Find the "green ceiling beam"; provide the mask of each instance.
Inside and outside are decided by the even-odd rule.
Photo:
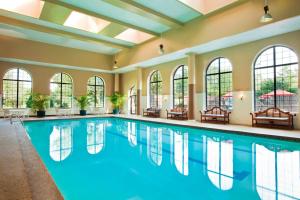
[[[118,19],[113,18],[103,15],[100,13],[95,12],[91,10],[82,8],[75,5],[70,1],[71,2],[64,2],[60,0],[43,0],[46,2],[50,2],[76,11],[92,16],[106,20],[112,22],[128,27],[134,29],[147,33],[152,35],[159,36],[159,33],[153,31],[137,26],[133,25]]]
[[[104,1],[111,4],[111,5],[127,10],[131,12],[153,20],[170,27],[173,28],[178,28],[184,25],[180,22],[175,19],[172,18],[154,10],[144,6],[132,0],[102,0]]]
[[[99,34],[100,34],[110,37],[115,37],[127,29],[128,29],[127,27],[114,23],[110,23],[110,24],[100,31]]]
[[[44,20],[58,24],[63,25],[66,20],[69,16],[72,11],[73,10],[68,9],[68,8],[53,4],[49,2],[45,2],[39,19]]]

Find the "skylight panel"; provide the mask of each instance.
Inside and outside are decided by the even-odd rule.
[[[91,16],[75,11],[72,11],[70,15],[65,22],[64,25],[67,26],[83,30],[90,32],[96,33],[100,32],[103,28],[110,24],[110,22]]]
[[[25,15],[36,18],[39,18],[40,15],[44,5],[44,1],[36,0],[0,0],[0,8],[6,10],[20,14]]]
[[[203,14],[207,14],[214,11],[226,6],[233,3],[237,1],[238,0],[178,0],[185,4],[189,6]]]
[[[127,29],[115,37],[115,38],[138,44],[150,39],[154,37],[154,36],[147,33],[142,32],[134,29],[129,29],[131,28]]]

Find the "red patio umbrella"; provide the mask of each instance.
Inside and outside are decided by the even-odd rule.
[[[227,93],[222,96],[224,98],[228,98],[232,97],[232,92],[231,91]]]
[[[280,89],[276,90],[276,95],[278,96],[289,97],[294,95],[296,94],[283,90]],[[259,98],[262,99],[266,99],[270,97],[274,97],[275,93],[274,95],[274,91],[270,92],[266,94],[261,95]]]

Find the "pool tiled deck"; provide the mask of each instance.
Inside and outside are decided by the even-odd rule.
[[[58,200],[63,199],[41,160],[31,144],[23,128],[20,124],[11,125],[9,120],[0,119],[0,144],[1,148],[0,155],[0,200],[23,200],[27,199],[48,200]],[[237,132],[241,134],[256,135],[266,137],[274,137],[296,141],[300,141],[300,130],[282,130],[251,127],[252,126],[212,124],[203,123],[193,120],[181,121],[158,118],[149,118],[132,115],[108,115],[94,116],[90,115],[82,117],[81,116],[63,117],[48,117],[40,119],[41,118],[27,118],[28,121],[41,120],[67,119],[72,118],[76,119],[80,118],[103,117],[111,117],[111,116],[136,120],[143,120],[153,122],[166,123],[176,125],[186,126],[200,128],[213,129],[233,132]]]

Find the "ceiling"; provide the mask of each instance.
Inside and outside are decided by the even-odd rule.
[[[3,35],[67,47],[105,54],[113,55],[125,49],[133,47],[155,37],[159,37],[164,33],[173,29],[180,28],[190,21],[196,18],[202,17],[221,8],[238,2],[238,0],[43,0],[0,0],[0,35]]]

